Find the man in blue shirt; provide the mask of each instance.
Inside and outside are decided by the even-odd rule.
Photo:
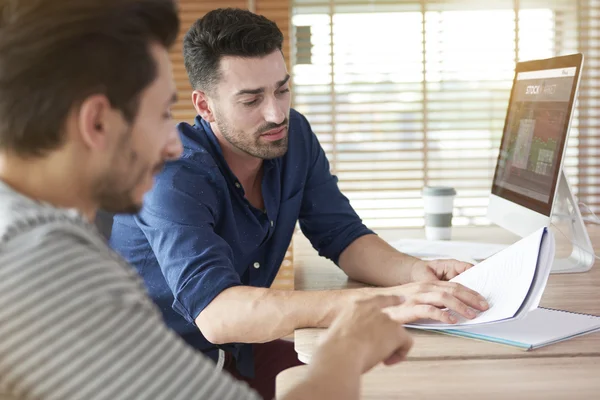
[[[397,319],[408,322],[421,318],[431,318],[449,323],[454,321],[447,308],[467,317],[475,317],[474,311],[487,309],[486,301],[474,291],[446,281],[471,266],[454,260],[423,261],[398,252],[365,227],[338,187],[324,152],[305,117],[290,108],[290,78],[281,52],[283,37],[276,25],[265,18],[243,10],[221,9],[209,13],[193,25],[184,39],[185,64],[194,90],[192,99],[198,114],[194,125],[183,123],[178,126],[184,149],[181,159],[168,164],[145,199],[144,208],[137,217],[117,216],[110,244],[135,266],[144,279],[150,294],[162,310],[166,323],[190,344],[222,363],[234,375],[245,379],[266,398],[272,398],[275,374],[298,363],[291,344],[276,340],[302,327],[327,327],[347,302],[376,294],[394,294],[404,296],[406,301],[392,312]],[[294,292],[269,289],[279,269],[298,221],[302,230],[321,255],[334,261],[352,279],[383,287],[336,291]]]

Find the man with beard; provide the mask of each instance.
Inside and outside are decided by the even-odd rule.
[[[282,53],[283,35],[275,24],[264,17],[240,9],[217,9],[193,24],[184,39],[184,60],[193,89],[192,100],[198,115],[194,125],[183,123],[178,126],[184,149],[182,158],[169,164],[157,178],[156,186],[147,196],[144,208],[138,216],[117,216],[113,227],[111,245],[133,265],[143,277],[152,297],[162,310],[165,321],[191,345],[207,354],[238,378],[246,380],[266,398],[272,398],[276,373],[299,363],[291,343],[279,339],[302,327],[327,327],[344,306],[353,300],[376,294],[403,295],[407,301],[393,312],[399,323],[427,317],[449,323],[454,321],[449,309],[470,318],[488,306],[480,295],[462,286],[446,282],[471,266],[454,260],[423,261],[398,252],[365,227],[337,186],[337,179],[331,175],[325,154],[305,117],[290,108],[290,79]],[[355,290],[300,292],[269,289],[285,255],[297,222],[319,254],[332,260],[351,278],[385,288],[367,288]]]
[[[169,111],[176,94],[167,50],[177,38],[179,23],[174,2],[163,0],[0,0],[0,398],[13,400],[128,399],[259,399],[257,393],[214,367],[214,363],[190,347],[166,327],[157,308],[148,297],[136,272],[111,250],[91,222],[99,208],[112,212],[138,212],[145,192],[153,186],[153,177],[166,161],[176,159],[183,150]],[[293,399],[357,398],[360,374],[384,359],[389,364],[403,359],[412,343],[404,329],[381,309],[400,304],[401,300],[393,296],[380,296],[348,306],[325,339],[307,377],[282,398]]]

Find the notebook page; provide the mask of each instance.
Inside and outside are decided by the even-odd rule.
[[[480,263],[450,281],[457,282],[478,292],[486,298],[490,305],[488,310],[480,313],[473,321],[457,315],[458,320],[457,324],[445,324],[435,321],[419,321],[405,326],[426,329],[457,328],[457,326],[487,323],[498,321],[513,317],[521,307],[529,292],[535,275],[542,239],[546,232],[544,227]]]
[[[502,343],[524,348],[534,348],[553,343],[600,329],[600,317],[542,308],[537,308],[521,319],[508,321],[486,326],[473,326],[456,329],[445,330],[446,333]]]
[[[555,241],[553,233],[548,229],[546,232],[546,238],[542,240],[538,262],[534,279],[529,292],[521,308],[515,317],[520,317],[525,314],[538,308],[540,302],[546,286],[553,264],[555,253]]]

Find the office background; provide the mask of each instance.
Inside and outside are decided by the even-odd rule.
[[[237,7],[250,9],[275,21],[286,37],[284,52],[293,80],[293,107],[306,115],[328,155],[333,172],[340,178],[340,187],[367,225],[376,228],[423,227],[422,187],[426,185],[449,185],[457,189],[453,224],[458,225],[488,225],[485,214],[516,61],[549,57],[581,51],[586,55],[577,106],[569,139],[565,169],[575,194],[595,212],[600,211],[600,49],[600,0],[218,0],[179,0],[182,23],[181,37],[171,54],[180,100],[174,110],[175,120],[191,121],[195,115],[181,51],[181,38],[191,24],[208,11],[220,7]],[[278,281],[281,287],[289,287],[292,261],[291,251]]]

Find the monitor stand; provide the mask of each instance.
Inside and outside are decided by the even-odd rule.
[[[583,221],[578,204],[571,190],[563,170],[561,171],[558,184],[557,192],[551,218],[551,229],[554,234],[556,242],[556,253],[551,273],[572,273],[589,271],[595,262],[595,255],[591,241]]]

